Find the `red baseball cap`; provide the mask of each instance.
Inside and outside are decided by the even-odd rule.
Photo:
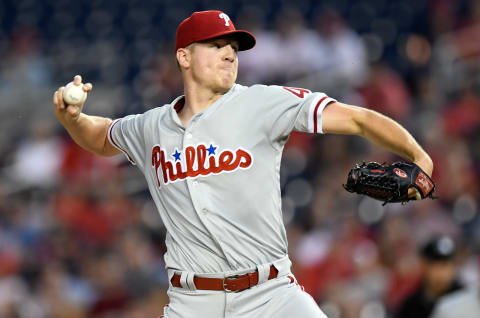
[[[256,40],[252,33],[244,30],[236,30],[234,24],[227,15],[221,11],[213,10],[203,11],[195,12],[189,17],[181,22],[181,23],[177,29],[175,52],[180,48],[184,48],[192,43],[210,39],[225,35],[230,35],[236,39],[239,43],[239,50],[241,51],[250,49],[254,47]]]

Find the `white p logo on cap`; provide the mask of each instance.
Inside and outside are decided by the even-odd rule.
[[[225,26],[229,26],[230,25],[229,23],[230,19],[228,15],[224,13],[220,13],[219,16],[220,18],[225,20]]]

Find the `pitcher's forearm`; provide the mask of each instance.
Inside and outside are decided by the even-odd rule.
[[[98,155],[108,156],[114,154],[109,154],[106,150],[106,143],[108,143],[107,137],[108,129],[112,121],[112,120],[108,118],[88,115],[81,113],[75,121],[69,122],[62,122],[63,125],[75,142],[80,146],[86,150]]]
[[[335,102],[330,104],[325,109],[322,114],[322,126],[324,133],[333,133],[340,134],[357,135],[365,138],[377,145],[382,147],[420,166],[430,177],[433,170],[433,163],[430,157],[421,147],[410,133],[398,123],[390,118],[377,112],[361,107]]]
[[[86,150],[98,155],[107,156],[113,156],[122,152],[109,143],[107,136],[108,130],[112,120],[108,118],[95,116],[90,116],[82,113],[83,103],[73,105],[64,103],[63,95],[64,87],[59,87],[53,96],[54,113],[57,118],[77,144]],[[90,83],[83,84],[81,75],[76,75],[73,80],[73,84],[88,94],[92,91],[93,85]]]
[[[395,121],[387,117],[376,112],[369,111],[365,121],[362,123],[362,135],[374,143],[387,149],[410,161],[415,163],[424,169],[426,173],[431,176],[433,169],[433,163],[430,157],[417,142],[411,134],[403,127]]]

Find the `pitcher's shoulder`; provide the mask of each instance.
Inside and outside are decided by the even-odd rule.
[[[149,109],[142,113],[131,114],[124,117],[122,118],[125,120],[134,120],[139,123],[143,123],[145,124],[151,122],[157,122],[163,118],[164,118],[167,113],[168,115],[169,105],[170,107],[169,103],[164,105],[160,106]]]
[[[266,94],[275,94],[275,92],[278,92],[281,87],[281,86],[272,85],[256,84],[250,86],[246,86],[238,84],[235,84],[235,91],[236,95],[246,95],[250,96],[251,95],[260,94],[263,96]]]
[[[294,88],[278,85],[277,85],[255,84],[251,86],[244,86],[245,89],[251,92],[260,92],[266,94],[287,94],[293,90],[301,90],[306,92],[311,93],[311,91],[307,89],[298,88]]]
[[[144,116],[148,117],[152,117],[163,116],[168,113],[169,109],[173,106],[170,104],[163,104],[165,105],[158,106],[145,111],[143,114]]]

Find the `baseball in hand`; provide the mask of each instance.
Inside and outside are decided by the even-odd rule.
[[[65,86],[63,93],[63,98],[66,104],[73,105],[80,105],[84,103],[87,97],[87,93],[83,90],[83,84],[77,85],[75,85],[72,81]]]

